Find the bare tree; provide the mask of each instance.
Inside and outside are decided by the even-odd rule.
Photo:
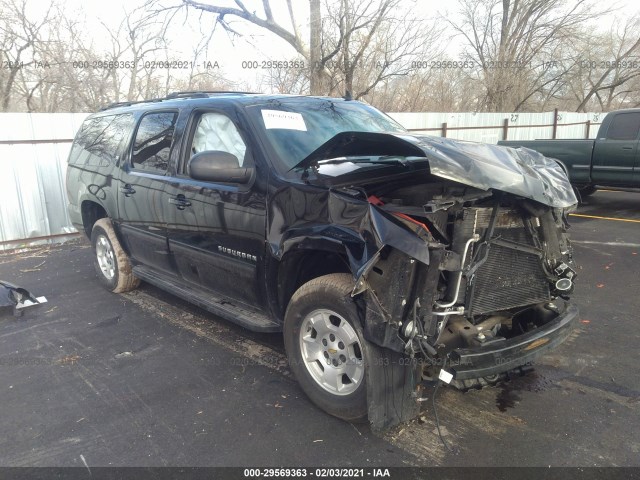
[[[310,48],[309,57],[310,69],[309,73],[310,79],[310,93],[313,95],[323,94],[324,90],[325,72],[321,63],[321,50],[322,28],[321,0],[310,0]],[[291,8],[290,1],[287,5]]]
[[[148,0],[142,7],[123,9],[120,24],[103,26],[108,48],[97,42],[83,13],[70,11],[62,4],[53,3],[47,10],[36,10],[25,0],[0,0],[0,52],[3,64],[0,74],[0,110],[55,111],[92,111],[112,102],[161,97],[174,90],[255,90],[248,80],[230,81],[219,66],[208,61],[211,42],[217,25],[233,37],[245,33],[238,23],[252,23],[287,41],[293,50],[254,79],[266,90],[279,93],[344,95],[347,90],[355,99],[362,99],[386,111],[540,111],[555,108],[584,111],[640,106],[640,16],[616,23],[610,31],[601,32],[586,20],[593,17],[586,0],[567,5],[557,0],[461,0],[462,19],[455,23],[420,17],[418,0],[309,0],[310,25],[308,30],[298,25],[293,0],[284,0],[282,12],[272,11],[272,0]],[[463,62],[447,62],[439,39],[448,39],[452,31],[464,40]],[[186,55],[177,51],[170,41],[180,32],[200,27],[201,37]],[[192,59],[185,68],[171,69],[173,58]],[[175,2],[167,7],[160,2]]]
[[[148,87],[154,74],[170,75],[169,68],[162,68],[167,59],[167,28],[173,15],[162,18],[147,13],[144,8],[138,8],[131,11],[123,11],[123,19],[116,31],[103,24],[104,28],[111,40],[111,50],[109,54],[109,60],[113,65],[107,64],[104,70],[112,82],[112,89],[115,96],[114,101],[120,101],[121,94],[128,101],[138,100],[148,96],[151,91]]]
[[[283,66],[276,66],[268,70],[263,80],[263,84],[269,92],[288,94],[295,94],[302,95],[309,91],[310,85],[309,71],[302,63],[293,59],[283,61]]]
[[[13,69],[0,69],[0,85],[6,109],[34,111],[93,111],[113,102],[131,101],[164,96],[175,90],[206,89],[212,90],[234,88],[234,84],[226,80],[218,67],[209,65],[205,60],[212,33],[208,32],[193,49],[193,62],[182,60],[174,62],[167,38],[172,37],[167,28],[172,18],[152,16],[140,9],[123,11],[122,20],[117,28],[103,24],[105,35],[110,45],[99,49],[94,46],[92,32],[87,31],[86,20],[80,12],[64,11],[62,6],[53,5],[44,17],[35,15],[22,4],[16,4],[10,24],[5,16],[1,20],[0,41],[7,45],[2,55],[11,55],[12,61],[3,59],[3,65]],[[41,26],[35,35],[28,28],[34,24]],[[25,38],[24,48],[15,38]],[[0,0],[6,4],[18,0]],[[42,18],[51,19],[44,24]],[[39,18],[40,23],[36,24],[34,18]]]
[[[53,3],[43,12],[34,17],[33,11],[28,11],[29,7],[27,0],[0,0],[0,45],[3,67],[0,71],[0,109],[5,112],[9,108],[16,85],[24,71],[30,67],[44,67],[44,63],[38,63],[42,53],[40,49],[49,27],[56,24],[57,20],[55,15],[56,11]]]
[[[461,22],[448,21],[454,30],[463,38],[466,44],[465,53],[468,59],[475,61],[479,65],[478,78],[484,89],[483,107],[490,111],[518,110],[522,108],[533,95],[558,81],[567,71],[556,56],[558,46],[576,40],[580,26],[590,20],[594,14],[599,14],[587,0],[578,0],[568,4],[560,0],[461,0],[461,10],[462,18]]]
[[[637,88],[637,82],[632,82],[640,76],[640,14],[630,18],[619,27],[603,34],[595,34],[586,32],[576,51],[576,73],[570,80],[572,93],[577,101],[576,111],[586,111],[595,104],[597,108],[605,111],[614,108],[620,108],[630,103],[628,106],[635,106],[640,99]]]
[[[86,58],[99,58],[90,45],[85,43],[84,18],[65,12],[61,6],[54,6],[55,25],[49,25],[45,36],[36,42],[39,61],[22,71],[21,82],[14,91],[14,98],[23,97],[28,111],[38,111],[45,112],[94,110],[108,101],[108,91],[99,75],[85,66],[82,60]]]
[[[395,77],[383,83],[367,97],[367,101],[384,111],[393,112],[441,112],[476,111],[479,99],[475,92],[473,81],[462,68],[444,68],[440,69],[423,68],[417,69],[407,76]]]
[[[309,44],[319,45],[319,40],[315,37],[309,42],[302,36],[295,14],[292,0],[286,0],[289,16],[287,25],[276,22],[271,5],[271,0],[262,0],[260,15],[257,10],[250,10],[242,0],[234,0],[235,7],[225,6],[220,5],[221,1],[209,3],[204,3],[194,0],[182,0],[180,4],[165,7],[159,0],[149,0],[144,7],[157,15],[166,14],[184,8],[197,10],[214,14],[216,23],[232,35],[237,36],[241,35],[229,21],[227,17],[235,17],[260,27],[276,35],[286,42],[303,58],[310,64],[310,71],[312,75],[320,75],[317,64],[310,51]],[[312,14],[312,26],[319,24],[316,17],[319,13],[319,0],[309,0]],[[320,82],[316,80],[312,80],[311,84],[314,89],[319,88]],[[320,33],[319,28],[311,28],[311,35]],[[321,92],[312,90],[312,94]]]
[[[436,43],[437,29],[406,17],[403,12],[407,13],[417,8],[414,2],[403,2],[399,0],[340,0],[336,2],[327,2],[321,46],[321,67],[329,70],[332,81],[329,90],[331,94],[348,92],[355,98],[364,97],[381,83],[394,76],[407,75],[411,69],[411,59],[420,58],[433,54],[433,47]]]

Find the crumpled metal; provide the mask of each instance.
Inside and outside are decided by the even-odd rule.
[[[494,189],[531,199],[555,208],[565,208],[577,204],[577,198],[563,168],[555,159],[548,158],[533,150],[525,148],[515,148],[434,137],[415,137],[417,146],[421,148],[429,160],[430,170],[434,175],[485,190]]]
[[[417,160],[428,160],[430,171],[433,175],[484,190],[499,190],[536,201],[554,208],[566,208],[577,204],[577,198],[566,174],[558,160],[545,157],[538,152],[525,148],[515,148],[438,137],[391,133],[355,132],[343,132],[336,135],[309,155],[299,165],[306,168],[322,160],[360,156],[393,156],[404,157],[408,163]],[[337,176],[362,168],[367,164],[347,163],[339,165],[321,165],[319,171],[322,175]]]
[[[311,191],[306,187],[301,186],[283,190],[274,195],[267,232],[267,239],[273,255],[280,259],[286,252],[297,249],[313,250],[318,242],[334,241],[337,251],[346,252],[354,277],[360,276],[367,264],[381,248],[387,245],[392,246],[423,263],[429,264],[429,252],[426,244],[407,228],[394,216],[367,202],[336,191]]]

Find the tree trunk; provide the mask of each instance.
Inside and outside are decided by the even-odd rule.
[[[310,68],[310,95],[321,95],[325,94],[322,83],[322,66],[320,65],[321,57],[321,36],[322,32],[321,17],[321,4],[320,0],[310,0],[310,54],[309,58]]]

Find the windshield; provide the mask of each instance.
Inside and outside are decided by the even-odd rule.
[[[280,166],[287,170],[291,169],[319,147],[339,133],[344,132],[385,132],[406,133],[406,130],[392,119],[374,108],[356,101],[344,101],[337,99],[324,99],[310,98],[304,99],[297,98],[289,100],[281,100],[249,108],[256,124],[263,128],[266,137],[277,155]]]

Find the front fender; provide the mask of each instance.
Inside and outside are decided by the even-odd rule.
[[[273,256],[279,259],[294,249],[313,249],[322,244],[325,251],[328,244],[337,252],[346,252],[354,280],[360,277],[375,262],[376,254],[386,246],[390,246],[425,264],[429,265],[429,251],[426,243],[391,215],[364,199],[358,198],[335,191],[302,186],[283,189],[275,195],[270,205],[267,235],[268,246]]]

